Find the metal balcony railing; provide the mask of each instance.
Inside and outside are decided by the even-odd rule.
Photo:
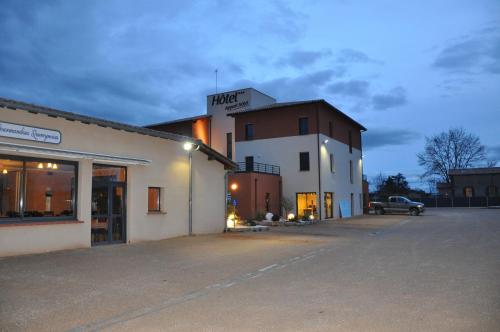
[[[244,173],[245,172],[252,172],[270,174],[276,175],[280,175],[280,168],[279,166],[261,163],[254,162],[252,163],[242,162],[238,162],[238,168],[236,172]]]

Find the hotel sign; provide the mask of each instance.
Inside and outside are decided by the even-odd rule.
[[[22,125],[5,122],[0,122],[0,136],[4,137],[27,140],[53,144],[60,144],[61,140],[61,134],[59,131]]]
[[[249,107],[250,99],[250,93],[245,90],[236,91],[227,93],[222,93],[215,95],[209,96],[208,104],[213,108],[216,107],[221,107],[227,112],[231,112],[240,111],[244,110]]]

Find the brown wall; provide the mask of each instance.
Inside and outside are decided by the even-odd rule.
[[[355,149],[361,150],[361,132],[359,127],[347,119],[339,113],[334,111],[330,108],[323,104],[321,104],[319,115],[320,119],[319,124],[320,129],[320,133],[329,136],[329,122],[332,121],[333,136],[332,138],[345,144],[349,144],[348,134],[350,130],[352,134],[352,144]]]
[[[181,121],[169,124],[164,124],[152,126],[148,126],[147,128],[155,130],[173,133],[190,137],[201,140],[205,144],[210,146],[210,118],[199,118],[201,119]]]
[[[250,172],[248,173],[240,173],[230,174],[228,178],[228,183],[229,187],[234,183],[238,184],[238,189],[236,191],[232,191],[228,188],[229,192],[231,192],[232,198],[237,200],[237,214],[243,219],[253,219],[257,212],[271,212],[280,215],[281,187],[281,176]],[[266,211],[265,193],[270,193],[270,202],[269,211]]]
[[[333,122],[333,136],[332,138],[346,144],[349,144],[348,135],[349,129],[352,133],[352,143],[354,148],[361,150],[361,128],[331,107],[321,101],[314,103],[310,103],[270,109],[252,112],[243,112],[234,115],[235,119],[235,138],[237,142],[241,141],[245,141],[245,125],[250,123],[254,125],[254,140],[261,139],[274,138],[299,135],[299,127],[298,122],[301,117],[309,117],[309,133],[314,134],[318,132],[317,124],[316,111],[318,108],[319,118],[319,132],[329,137],[329,121]]]

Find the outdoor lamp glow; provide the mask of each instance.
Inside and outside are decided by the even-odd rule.
[[[327,139],[326,139],[322,142],[325,144],[326,144],[330,141]]]
[[[193,143],[189,142],[185,142],[183,145],[183,149],[187,151],[191,151],[193,148]]]
[[[3,169],[2,173],[5,174],[9,173],[8,172],[7,169]]]
[[[232,189],[230,190],[234,190],[233,191],[238,189],[238,184],[234,183],[232,184],[231,184],[230,188]]]
[[[290,220],[294,219],[295,217],[296,216],[292,213],[290,213],[287,215],[287,219]]]
[[[309,217],[310,220],[314,220],[314,215],[311,214]]]

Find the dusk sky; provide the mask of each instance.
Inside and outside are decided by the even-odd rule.
[[[416,153],[422,151],[425,137],[459,126],[479,136],[488,149],[490,158],[500,160],[500,1],[348,1],[123,1],[0,1],[0,96],[127,123],[142,125],[202,114],[206,111],[206,95],[215,92],[215,68],[219,73],[219,90],[253,87],[283,101],[325,99],[369,129],[363,136],[365,173],[371,178],[380,172],[388,176],[402,171],[409,179],[411,185],[427,188],[418,178],[423,171],[417,164]]]

